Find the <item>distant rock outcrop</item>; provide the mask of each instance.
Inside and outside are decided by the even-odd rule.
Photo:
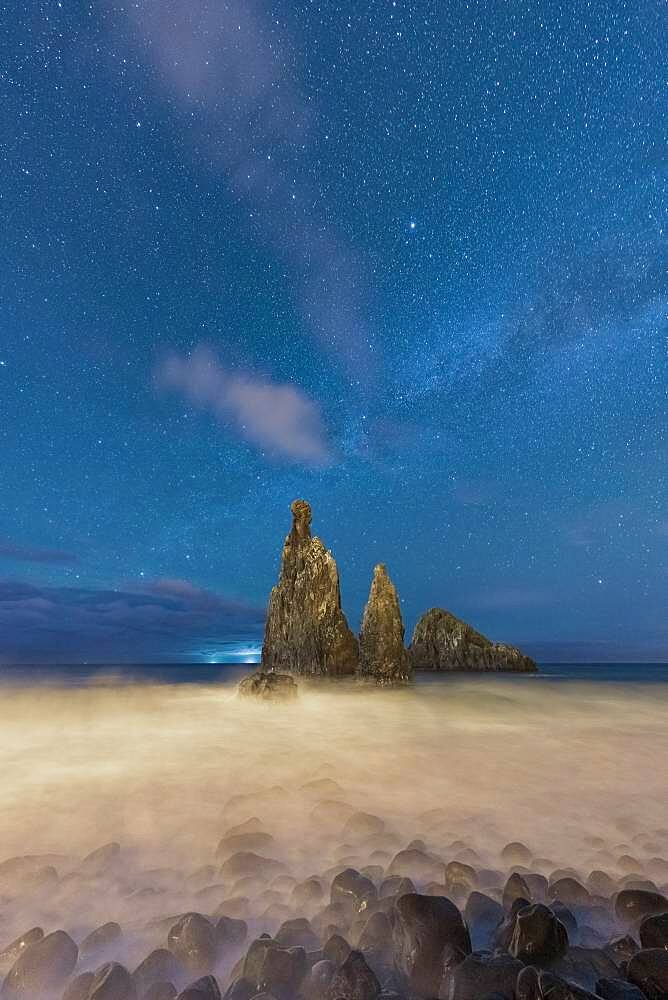
[[[378,684],[394,684],[408,682],[412,673],[411,663],[404,645],[404,629],[397,592],[383,564],[375,566],[369,597],[363,615],[360,636],[360,652],[359,675],[375,680]]]
[[[414,669],[445,671],[498,671],[535,672],[537,668],[535,662],[513,646],[492,642],[463,621],[444,609],[432,608],[421,617],[415,628],[409,650],[410,658]]]
[[[338,571],[333,557],[318,538],[310,536],[311,508],[305,500],[296,500],[292,503],[293,525],[284,543],[279,581],[272,591],[268,609],[262,654],[262,668],[299,674],[336,676],[354,674],[358,665],[358,643],[348,626],[341,608]]]

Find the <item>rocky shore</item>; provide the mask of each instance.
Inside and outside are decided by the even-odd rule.
[[[35,855],[8,859],[0,864],[4,910],[40,892],[50,896],[55,920],[57,901],[73,891],[96,894],[109,919],[97,926],[28,926],[0,952],[3,998],[18,1000],[249,1000],[585,1000],[665,1000],[668,993],[668,866],[665,829],[637,833],[613,847],[592,836],[578,868],[554,868],[550,860],[535,857],[527,839],[503,844],[491,863],[461,841],[447,841],[448,810],[437,806],[415,817],[415,838],[403,840],[383,816],[354,809],[335,778],[320,770],[298,790],[310,809],[308,825],[294,835],[319,838],[326,860],[317,871],[283,861],[282,832],[258,816],[271,813],[283,796],[280,788],[265,788],[235,796],[226,803],[219,842],[213,845],[208,863],[194,870],[135,870],[131,854],[114,842],[102,846],[78,861]],[[124,923],[114,919],[123,896],[135,914]],[[148,902],[154,916],[141,919]]]
[[[356,676],[382,685],[403,684],[409,681],[413,670],[536,672],[537,664],[515,647],[491,641],[445,609],[433,608],[418,620],[408,651],[404,645],[404,631],[399,598],[385,566],[381,563],[375,567],[367,604],[364,610],[359,638],[355,637],[349,627],[341,606],[338,569],[332,554],[317,537],[311,535],[312,511],[305,500],[295,500],[291,506],[293,521],[291,530],[284,542],[278,583],[272,590],[268,608],[262,654],[263,670],[314,676]]]

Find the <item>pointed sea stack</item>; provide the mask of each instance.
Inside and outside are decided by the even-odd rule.
[[[412,668],[404,643],[404,631],[398,595],[384,565],[380,564],[375,567],[369,596],[363,615],[360,637],[360,653],[359,676],[373,679],[380,684],[391,684],[404,683],[411,679]]]
[[[312,515],[310,506],[305,500],[295,500],[292,504],[293,524],[284,544],[278,584],[272,590],[268,609],[262,654],[262,668],[305,675],[341,676],[355,673],[358,665],[358,643],[348,625],[341,608],[338,571],[334,558],[317,537],[312,537],[310,529]]]
[[[537,672],[537,666],[532,659],[524,655],[516,647],[492,642],[463,621],[444,609],[433,608],[422,616],[416,625],[408,652],[415,670],[457,671],[488,671]]]

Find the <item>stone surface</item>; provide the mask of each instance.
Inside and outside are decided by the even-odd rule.
[[[239,696],[246,698],[254,698],[258,700],[275,702],[282,701],[294,701],[298,695],[297,685],[291,675],[264,671],[256,671],[240,681],[237,689]]]
[[[393,933],[394,959],[397,970],[405,980],[410,991],[424,997],[436,997],[438,993],[446,964],[451,966],[471,952],[469,933],[456,906],[448,898],[407,893],[396,901]]]
[[[278,584],[272,590],[267,615],[261,663],[265,669],[308,675],[340,676],[354,674],[358,666],[359,656],[357,640],[349,628],[341,607],[338,571],[333,557],[318,538],[310,536],[311,508],[305,500],[295,500],[292,505],[293,524],[284,544]]]
[[[459,670],[533,672],[537,670],[535,662],[514,647],[499,643],[493,643],[470,626],[444,609],[433,608],[422,616],[416,625],[408,652],[414,669],[421,670],[455,671]]]
[[[405,683],[410,680],[412,669],[409,657],[404,645],[404,629],[397,592],[383,564],[378,564],[375,568],[368,600],[363,613],[359,642],[359,675],[384,685],[389,684]]]
[[[78,956],[78,948],[68,934],[59,930],[47,935],[26,949],[17,960],[6,977],[2,991],[3,997],[28,997],[33,998],[48,989],[52,989],[64,983],[74,970]]]

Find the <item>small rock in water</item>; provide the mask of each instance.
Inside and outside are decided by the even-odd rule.
[[[437,996],[446,962],[460,960],[471,951],[469,933],[456,906],[448,898],[407,893],[396,901],[393,937],[395,966],[404,977],[410,990],[426,997]]]
[[[80,959],[100,952],[105,950],[119,941],[122,936],[122,930],[119,924],[114,922],[109,922],[97,928],[88,935],[81,943],[79,947]]]
[[[62,1000],[88,1000],[89,992],[90,987],[94,980],[95,976],[93,972],[84,972],[75,978],[68,986],[63,993]]]
[[[276,673],[269,671],[258,671],[241,680],[237,689],[240,696],[246,698],[253,698],[263,701],[292,701],[298,697],[298,688],[294,678],[287,674]]]
[[[177,1000],[221,1000],[221,993],[216,979],[212,976],[208,975],[196,981],[178,994]]]
[[[639,950],[629,961],[627,971],[628,979],[640,989],[649,1000],[664,1000],[668,995],[668,951],[664,948],[653,948]]]
[[[333,1000],[340,998],[347,1000],[377,1000],[381,992],[381,986],[375,974],[370,968],[361,952],[352,950],[333,976],[329,986],[329,997]]]
[[[642,948],[668,948],[668,911],[663,913],[650,915],[644,918],[640,925],[639,931],[640,941]]]
[[[7,963],[16,961],[27,948],[44,938],[44,930],[40,927],[34,927],[17,938],[8,945],[0,954],[0,963],[6,966]]]
[[[540,903],[523,908],[517,913],[513,932],[508,949],[511,955],[526,964],[540,964],[549,962],[562,956],[568,948],[568,935],[565,927],[549,908]]]
[[[446,1000],[453,996],[457,1000],[478,1000],[482,997],[497,996],[513,1000],[517,978],[523,967],[522,962],[508,955],[494,955],[485,952],[468,954],[460,963],[446,968],[439,995]]]
[[[95,973],[88,990],[86,1000],[137,1000],[137,993],[135,985],[128,971],[120,963],[112,962],[104,965]]]

